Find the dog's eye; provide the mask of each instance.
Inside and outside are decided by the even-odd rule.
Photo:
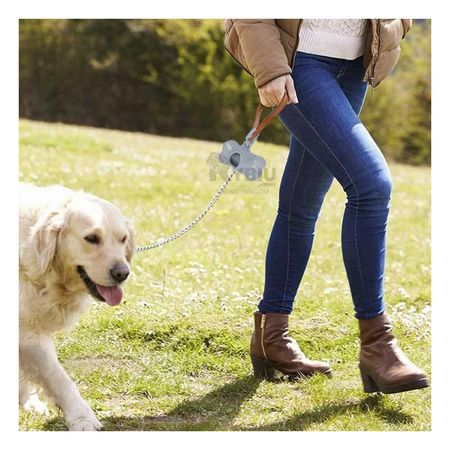
[[[92,244],[98,244],[100,243],[100,239],[97,235],[93,234],[88,235],[83,238],[88,242]]]
[[[121,243],[125,243],[127,236],[125,236],[121,239]]]

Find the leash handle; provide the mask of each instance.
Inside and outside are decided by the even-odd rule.
[[[284,108],[289,102],[289,98],[286,92],[280,103],[266,117],[260,122],[262,114],[264,110],[264,106],[261,102],[257,107],[253,124],[253,131],[248,139],[251,141],[255,140],[261,132]]]

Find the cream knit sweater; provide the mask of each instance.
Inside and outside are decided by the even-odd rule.
[[[325,56],[349,60],[355,59],[364,54],[364,48],[367,19],[303,19],[299,33],[299,42],[298,51]]]

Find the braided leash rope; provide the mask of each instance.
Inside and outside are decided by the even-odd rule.
[[[174,234],[165,238],[162,238],[151,244],[136,247],[136,253],[146,251],[163,246],[181,237],[194,227],[211,209],[220,197],[225,191],[232,179],[236,171],[232,170],[222,185],[212,198],[204,210],[187,225]],[[255,141],[261,132],[282,110],[290,101],[287,93],[285,93],[279,105],[276,107],[261,121],[261,117],[264,109],[264,107],[260,102],[257,108],[253,124],[253,128],[246,138],[246,142],[251,142]]]
[[[217,201],[225,191],[232,179],[235,173],[234,169],[228,176],[222,185],[219,189],[214,195],[204,210],[198,215],[187,225],[182,228],[174,234],[165,238],[162,238],[151,244],[146,245],[142,246],[138,246],[135,251],[137,253],[146,251],[163,246],[179,238],[185,234],[194,227],[197,223],[201,221],[204,216],[209,212]]]

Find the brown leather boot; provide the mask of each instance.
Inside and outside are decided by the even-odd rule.
[[[310,376],[316,373],[322,373],[327,375],[331,375],[331,368],[327,363],[318,361],[309,360],[301,351],[298,345],[294,339],[288,336],[288,324],[289,314],[269,313],[263,314],[257,311],[254,315],[255,327],[251,340],[250,353],[255,375],[259,378],[270,379],[274,379],[276,370],[288,376],[292,380],[305,377]]]
[[[424,388],[430,385],[425,373],[409,361],[397,344],[397,341],[392,333],[392,326],[386,314],[382,314],[370,319],[359,319],[361,343],[360,356],[360,370],[365,393],[380,392],[388,394]]]

